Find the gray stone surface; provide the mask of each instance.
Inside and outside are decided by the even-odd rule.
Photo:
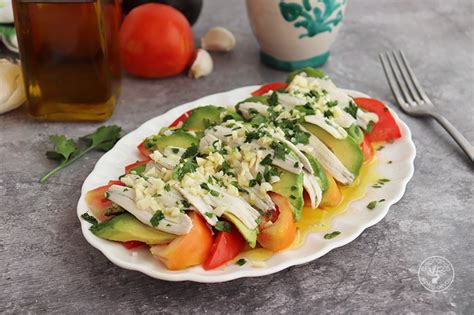
[[[48,135],[58,133],[75,137],[94,130],[99,124],[83,123],[48,123],[31,121],[21,109],[0,117],[0,273],[0,311],[7,313],[191,313],[330,313],[357,312],[474,313],[473,168],[450,137],[432,121],[408,117],[395,108],[412,129],[418,152],[415,174],[404,197],[379,224],[367,230],[351,244],[333,251],[316,261],[261,278],[243,279],[221,284],[175,283],[161,281],[114,266],[100,252],[88,245],[80,231],[76,210],[81,184],[100,156],[94,153],[55,176],[45,185],[38,185],[37,179],[55,165],[43,156],[48,147]],[[379,52],[394,48],[403,48],[430,96],[443,113],[473,142],[474,12],[472,0],[382,0],[349,1],[345,24],[324,69],[340,86],[356,89],[388,101],[393,101],[377,58]],[[249,29],[243,1],[206,0],[203,15],[193,29],[197,39],[211,26],[220,25],[228,27],[237,37],[238,47],[230,54],[214,54],[215,71],[210,77],[195,81],[182,76],[164,80],[144,80],[126,77],[120,103],[109,123],[119,123],[128,133],[144,121],[182,103],[213,93],[246,85],[285,79],[285,73],[269,69],[258,62],[258,46]],[[452,261],[456,274],[452,286],[443,293],[431,293],[421,286],[417,277],[417,270],[422,260],[433,255],[442,255]]]

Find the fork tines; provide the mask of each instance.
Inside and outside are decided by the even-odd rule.
[[[431,105],[431,102],[423,90],[412,70],[402,50],[397,51],[388,51],[384,53],[380,53],[380,59],[386,76],[391,89],[397,101],[402,108],[407,107],[427,104]]]

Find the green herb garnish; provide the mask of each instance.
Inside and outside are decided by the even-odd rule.
[[[247,261],[245,260],[247,259],[242,258],[236,261],[237,266],[238,265],[241,266],[245,265]]]
[[[207,217],[212,219],[214,215],[213,213],[209,212],[205,212],[205,214]]]
[[[343,109],[348,113],[354,118],[358,118],[357,117],[358,106],[356,105],[351,101],[348,106]]]
[[[330,108],[334,107],[338,105],[338,101],[336,100],[334,101],[329,101],[325,104]]]
[[[67,138],[63,135],[54,135],[50,136],[49,140],[53,145],[53,151],[47,151],[46,154],[47,158],[59,161],[59,165],[41,178],[38,182],[43,183],[52,175],[76,161],[89,152],[94,150],[103,151],[105,152],[111,149],[120,137],[121,127],[114,125],[104,126],[98,128],[95,132],[79,138],[89,144],[86,148],[81,149],[75,141]]]
[[[278,98],[278,94],[274,91],[273,92],[269,98],[268,97],[268,102],[269,106],[277,106],[279,102]]]
[[[323,114],[325,118],[330,118],[334,116],[333,112],[329,110],[325,110]]]
[[[285,160],[285,156],[289,153],[289,150],[286,145],[275,141],[273,141],[270,146],[274,151],[274,157],[282,160]]]
[[[151,223],[153,227],[155,227],[159,225],[160,221],[164,219],[164,215],[162,211],[158,210],[159,211],[156,211],[150,220],[150,224]]]
[[[335,232],[328,233],[324,235],[324,239],[331,239],[336,237],[340,234],[342,233],[339,231],[333,231]]]
[[[176,166],[173,171],[172,178],[177,180],[181,180],[187,173],[191,173],[195,171],[197,167],[197,165],[194,161],[190,160],[186,160],[186,161]]]
[[[230,223],[229,223],[225,221],[218,221],[215,226],[216,230],[217,230],[225,232],[231,232],[231,227]]]
[[[196,143],[192,143],[191,146],[186,149],[181,158],[184,159],[188,158],[193,157],[198,154],[198,147]]]
[[[376,207],[377,203],[377,201],[371,201],[367,206],[368,209],[372,210]]]
[[[99,224],[98,223],[98,222],[96,218],[92,216],[87,213],[83,213],[81,216],[82,219],[92,224],[93,225]]]

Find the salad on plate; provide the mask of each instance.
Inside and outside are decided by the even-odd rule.
[[[246,263],[245,259],[238,259],[244,253],[258,249],[271,253],[287,249],[302,241],[302,220],[308,227],[308,219],[327,209],[333,209],[355,197],[344,193],[348,187],[364,186],[365,181],[361,180],[363,170],[377,159],[373,144],[393,141],[401,136],[399,128],[389,110],[378,100],[367,98],[353,98],[337,86],[319,69],[306,68],[290,73],[287,82],[277,82],[266,84],[233,107],[210,105],[195,108],[183,114],[170,126],[136,144],[143,159],[125,167],[123,175],[105,185],[89,191],[85,198],[90,211],[81,216],[92,223],[90,230],[96,237],[121,243],[128,249],[147,245],[151,254],[169,270],[180,270],[200,264],[207,271],[236,261],[240,265]],[[335,237],[339,233],[333,232],[327,238]]]

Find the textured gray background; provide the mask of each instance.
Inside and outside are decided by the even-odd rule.
[[[261,278],[243,279],[221,284],[173,283],[156,280],[136,272],[124,270],[111,264],[100,252],[88,245],[81,234],[76,213],[81,184],[100,155],[94,153],[55,176],[42,186],[37,183],[38,178],[55,165],[43,156],[48,147],[48,135],[56,133],[76,137],[94,130],[99,124],[81,123],[51,123],[33,122],[21,109],[0,117],[0,273],[0,310],[9,313],[110,313],[114,312],[215,313],[276,313],[369,312],[474,313],[473,168],[449,136],[434,122],[400,115],[412,129],[418,153],[415,163],[415,174],[404,197],[379,224],[367,230],[353,243],[333,251],[316,261]],[[358,0],[349,2],[345,24],[324,70],[341,86],[359,90],[388,101],[393,101],[377,58],[378,52],[397,47],[404,49],[428,93],[443,112],[472,143],[474,139],[473,117],[474,49],[474,12],[472,0],[383,0]],[[182,76],[164,80],[144,80],[126,77],[120,103],[109,123],[118,123],[128,132],[149,118],[163,113],[174,106],[206,95],[246,85],[285,79],[285,73],[269,69],[258,62],[258,47],[249,29],[243,1],[206,0],[203,14],[193,30],[197,39],[211,26],[224,25],[236,35],[238,46],[229,54],[214,54],[215,71],[210,77],[195,81]],[[456,274],[454,282],[446,292],[432,293],[421,287],[417,277],[418,265],[432,254],[447,257],[453,264]]]

